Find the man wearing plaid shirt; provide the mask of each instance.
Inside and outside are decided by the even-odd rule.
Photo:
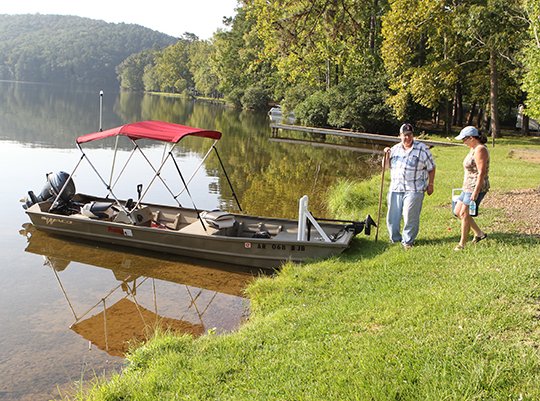
[[[423,143],[414,140],[412,124],[405,123],[400,127],[400,142],[392,147],[384,149],[385,155],[383,161],[384,165],[390,167],[391,175],[391,182],[388,197],[388,203],[387,226],[391,243],[400,242],[406,250],[412,247],[419,230],[420,214],[425,191],[429,195],[433,194],[435,171],[435,164],[429,148]],[[402,217],[404,224],[402,233],[400,227]]]

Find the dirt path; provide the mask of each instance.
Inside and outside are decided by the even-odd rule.
[[[492,208],[503,209],[506,221],[498,221],[493,228],[495,231],[506,232],[510,231],[530,235],[540,236],[540,186],[536,188],[504,192],[491,191],[485,199],[482,206]],[[540,150],[515,150],[510,152],[510,156],[516,158],[539,164],[539,172],[540,170]]]
[[[510,231],[530,235],[540,236],[540,189],[527,189],[525,190],[516,190],[504,193],[490,192],[483,202],[482,206],[490,208],[497,208],[503,210],[505,216],[504,221],[497,221],[491,230],[502,232],[506,232]]]

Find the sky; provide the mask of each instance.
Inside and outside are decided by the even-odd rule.
[[[222,21],[224,16],[229,17],[234,16],[237,0],[151,0],[147,1],[105,0],[0,0],[0,14],[48,14],[73,15],[117,23],[123,22],[137,24],[175,37],[179,37],[186,32],[194,33],[201,39],[209,39],[218,28],[224,28]]]

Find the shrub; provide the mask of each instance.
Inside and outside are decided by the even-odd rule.
[[[232,91],[225,95],[225,99],[226,103],[235,107],[236,108],[241,108],[242,104],[241,100],[244,94],[244,90],[239,88],[236,88],[232,90]]]
[[[244,94],[241,98],[241,104],[244,109],[259,110],[265,110],[268,106],[269,100],[270,102],[270,97],[267,90],[261,87],[257,86],[251,86],[246,89]]]
[[[318,127],[323,127],[328,126],[328,122],[329,106],[327,93],[323,91],[318,91],[308,97],[295,108],[295,112],[296,116],[304,125]]]

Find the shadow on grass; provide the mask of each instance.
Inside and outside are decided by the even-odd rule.
[[[488,232],[488,237],[476,244],[471,243],[472,237],[471,237],[467,244],[475,246],[503,244],[511,246],[536,245],[540,244],[540,235],[529,235],[518,233],[492,232]],[[429,245],[456,244],[460,241],[460,236],[456,235],[453,236],[435,239],[421,239],[416,242],[416,246]]]
[[[339,259],[345,262],[349,262],[358,260],[362,260],[374,258],[385,252],[392,245],[385,241],[379,239],[376,243],[374,239],[366,237],[365,238],[359,237],[361,238],[355,238],[350,248],[339,257]]]

